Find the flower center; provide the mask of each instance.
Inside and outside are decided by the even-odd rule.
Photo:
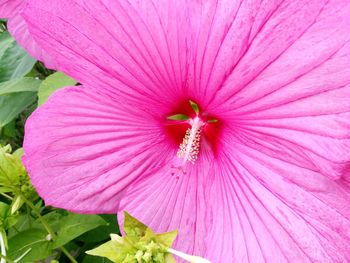
[[[182,166],[187,162],[194,164],[198,157],[200,151],[201,139],[202,133],[206,131],[203,130],[208,130],[207,124],[219,122],[217,121],[219,120],[201,116],[204,114],[200,114],[200,110],[198,104],[190,100],[189,105],[191,106],[192,112],[187,115],[185,114],[177,114],[167,117],[168,120],[172,121],[179,126],[184,124],[188,127],[183,137],[178,149],[177,154],[178,158],[182,159]]]

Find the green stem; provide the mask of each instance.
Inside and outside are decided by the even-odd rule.
[[[27,206],[25,206],[28,219],[28,223],[30,228],[32,228],[32,216],[30,212],[30,208]]]
[[[0,193],[1,195],[7,198],[12,201],[14,199],[12,197],[4,193]]]
[[[1,254],[1,258],[0,262],[2,263],[6,263],[6,259],[3,257],[6,257],[6,249],[5,240],[6,232],[4,236],[4,231],[2,228],[0,231],[0,238]]]
[[[49,225],[45,219],[37,209],[32,202],[30,202],[25,196],[21,194],[20,196],[24,201],[37,215],[42,224],[49,234],[51,235],[52,239],[55,239],[56,237],[56,235]]]
[[[37,209],[32,202],[31,202],[25,197],[21,194],[21,197],[24,201],[37,215],[42,224],[47,231],[50,235],[52,239],[53,240],[54,240],[58,237],[57,236],[45,219]],[[78,263],[74,258],[64,247],[65,246],[60,246],[62,247],[59,247],[64,254],[69,258],[72,263]]]
[[[78,263],[72,255],[62,246],[60,248],[65,255],[69,258],[71,262],[76,263]]]

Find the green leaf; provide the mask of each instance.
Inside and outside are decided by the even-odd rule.
[[[69,77],[63,73],[61,72],[56,72],[45,79],[40,86],[38,95],[39,99],[38,104],[39,106],[46,102],[48,98],[52,93],[58,89],[68,86],[73,86],[77,84],[77,81]]]
[[[19,159],[21,159],[22,155],[23,157],[24,152],[23,148],[18,148],[14,153],[13,151],[13,156],[14,156]]]
[[[165,257],[165,263],[176,263],[176,261],[173,255],[171,254],[167,254]]]
[[[24,204],[24,200],[22,199],[20,195],[17,195],[13,200],[12,204],[11,205],[11,214],[15,214],[22,206]]]
[[[10,206],[7,204],[3,202],[0,202],[0,220],[3,221],[6,219],[8,212]]]
[[[103,220],[100,216],[96,215],[69,214],[68,216],[62,217],[59,223],[59,229],[57,233],[57,237],[54,243],[53,247],[56,248],[61,246],[65,244],[79,236],[93,229],[103,225],[107,224],[105,220]]]
[[[156,240],[160,243],[164,244],[167,247],[171,247],[176,238],[178,234],[178,231],[176,230],[174,231],[168,232],[160,234],[159,233],[156,237]]]
[[[0,35],[0,82],[2,82],[14,79],[20,78],[26,75],[33,67],[36,61],[36,60],[29,56],[26,51],[22,49],[10,35],[6,32],[2,32]]]
[[[144,236],[148,227],[141,222],[136,219],[126,212],[124,212],[124,230],[127,236],[133,240],[137,240]]]
[[[192,108],[197,115],[199,114],[199,108],[198,104],[190,100],[189,102]]]
[[[10,228],[8,232],[8,236],[11,237],[17,235],[19,231],[20,232],[27,230],[32,227],[32,223],[33,219],[29,214],[21,214],[18,219],[14,228]]]
[[[14,43],[14,39],[12,38],[8,32],[2,32],[4,33],[0,33],[0,58],[4,55],[5,51]]]
[[[0,131],[0,137],[2,134],[2,136],[11,138],[15,138],[16,134],[17,134],[16,125],[16,120],[14,119],[3,127]]]
[[[0,185],[3,186],[11,188],[12,187],[18,184],[19,182],[20,175],[26,174],[25,168],[24,167],[19,158],[9,153],[10,149],[9,151],[6,146],[4,147],[0,147]]]
[[[22,111],[35,102],[37,97],[36,92],[38,89],[41,82],[42,81],[31,78],[24,78],[20,79],[12,80],[0,83],[0,129],[10,122],[19,115]]]
[[[125,259],[128,255],[129,250],[124,247],[119,243],[116,241],[111,240],[107,242],[92,250],[86,251],[87,254],[101,257],[105,257],[112,261],[113,262],[125,262]],[[133,249],[130,245],[128,248]],[[135,263],[135,258],[134,261],[130,261]],[[135,252],[136,254],[136,248],[135,250],[134,248]]]
[[[0,147],[0,190],[4,193],[9,193],[14,197],[12,201],[10,212],[11,215],[14,214],[20,209],[24,202],[23,196],[24,197],[30,200],[36,200],[38,197],[29,179],[29,177],[21,161],[20,156],[20,151],[16,152],[16,154],[11,154],[11,147],[6,146],[4,147]],[[8,226],[10,223],[8,221]]]
[[[187,115],[183,114],[174,114],[176,115],[172,115],[166,118],[169,120],[188,120],[189,118]]]
[[[117,221],[117,219],[115,215],[105,214],[101,214],[103,215],[98,215],[100,216],[109,224],[107,225],[100,226],[86,233],[79,237],[79,241],[80,240],[86,243],[95,243],[107,240],[109,240],[111,232],[117,234],[119,231]]]
[[[96,256],[88,255],[86,255],[83,260],[82,263],[109,263],[113,262],[108,259],[103,257],[101,257],[97,258]]]
[[[32,92],[24,92],[22,93],[16,93],[0,96],[0,129],[10,122],[15,118],[24,110],[29,106],[36,101],[36,94]]]
[[[115,262],[146,262],[161,263],[166,262],[173,263],[175,259],[171,256],[168,256],[169,252],[167,250],[172,244],[177,235],[177,231],[170,232],[161,234],[157,234],[141,222],[136,219],[126,212],[124,212],[124,230],[126,234],[124,237],[114,234],[111,235],[111,240],[92,250],[85,252],[88,254],[107,258]]]
[[[0,95],[11,94],[11,93],[22,92],[37,92],[42,81],[34,78],[24,77],[24,78],[12,80],[0,83]]]
[[[0,202],[0,229],[2,229],[6,230],[15,225],[18,220],[18,216],[16,215],[12,215],[10,211],[10,206],[7,204],[3,202]]]
[[[38,260],[46,259],[48,257],[52,255],[52,242],[48,240],[48,235],[46,231],[41,229],[34,229],[34,228],[19,233],[15,235],[8,240],[8,247],[9,245],[8,253],[8,257],[13,260],[19,258],[25,254],[25,256],[18,262],[34,262]]]
[[[11,192],[13,189],[9,187],[0,187],[0,192],[3,193]]]
[[[44,215],[43,216],[44,220],[48,223],[53,230],[53,231],[57,232],[60,228],[61,227],[60,223],[61,219],[68,215],[61,214],[63,213],[59,210],[54,210],[56,211],[53,211]],[[33,227],[36,228],[40,228],[44,229],[41,221],[39,220],[41,219],[37,219],[33,224]],[[40,210],[40,208],[37,209]]]

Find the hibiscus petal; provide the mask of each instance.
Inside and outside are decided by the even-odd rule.
[[[26,22],[20,14],[24,6],[24,0],[0,0],[0,18],[8,18],[8,24],[7,22],[8,29],[11,34],[22,47],[32,56],[38,60],[43,62],[47,68],[55,69],[55,64],[49,55],[40,48],[33,38],[28,29]]]
[[[218,1],[192,1],[197,3],[191,11],[192,24],[192,28],[194,35],[194,40],[192,46],[194,64],[191,70],[193,77],[193,83],[190,84],[195,89],[200,101],[203,101],[204,107],[210,106],[211,101],[216,94],[222,87],[228,76],[230,76],[241,59],[246,53],[255,37],[274,14],[279,11],[280,6],[283,1],[279,0],[270,0],[266,1],[258,0],[241,1],[223,0]],[[232,90],[233,84],[228,89]]]
[[[44,63],[46,67],[51,69],[55,69],[56,65],[52,58],[39,46],[33,38],[28,29],[28,27],[25,21],[21,15],[17,13],[17,15],[10,18],[8,22],[8,29],[11,34],[22,47],[32,56],[36,59]]]
[[[288,50],[299,50],[294,63],[301,64],[294,70],[299,74],[306,71],[344,43],[348,31],[348,12],[349,4],[339,0],[325,1],[313,0],[306,3],[291,1],[262,1],[258,0],[244,1],[232,1],[228,0],[216,1],[191,2],[183,1],[150,1],[142,3],[135,1],[100,1],[96,2],[76,1],[41,1],[30,2],[25,15],[36,38],[59,63],[59,69],[74,77],[83,83],[95,82],[93,86],[101,86],[107,82],[109,87],[124,87],[119,92],[129,96],[152,96],[170,102],[168,98],[180,95],[192,97],[201,102],[203,108],[213,109],[247,85],[271,66],[285,73],[281,66],[290,68],[294,52]],[[314,54],[314,46],[306,43],[314,43],[320,46],[319,51],[307,60],[303,59],[309,47]],[[284,63],[274,63],[284,52],[289,59]],[[282,80],[293,79],[293,74],[281,74],[285,78],[277,78]],[[96,77],[93,81],[85,71],[91,72]],[[330,36],[337,36],[335,42]]]
[[[294,118],[285,118],[281,117],[264,120],[243,120],[239,121],[239,128],[242,138],[253,148],[259,150],[277,158],[286,159],[293,163],[312,169],[333,179],[337,179],[345,175],[350,167],[350,138],[349,134],[350,122],[350,113],[324,115],[318,116],[309,116]]]
[[[242,144],[235,144],[234,149],[230,143],[233,150],[229,150],[221,155],[220,160],[221,164],[220,169],[213,171],[212,186],[207,188],[208,194],[207,202],[211,205],[213,212],[213,226],[208,230],[206,256],[214,262],[348,262],[350,258],[350,251],[348,245],[350,241],[350,186],[341,181],[334,181],[319,175],[317,172],[276,159]]]
[[[23,159],[34,186],[47,204],[78,212],[93,213],[116,213],[119,200],[125,188],[134,180],[141,175],[146,175],[163,166],[169,155],[174,156],[174,150],[168,147],[161,129],[156,122],[152,122],[153,118],[147,111],[143,109],[141,103],[137,107],[124,101],[123,105],[116,101],[112,97],[99,94],[86,87],[70,87],[59,91],[49,98],[48,102],[32,114],[26,123],[24,149],[25,155]]]
[[[303,154],[305,159],[313,164],[314,170],[318,170],[325,175],[335,178],[342,177],[350,165],[350,135],[349,131],[350,125],[350,76],[350,44],[345,44],[330,57],[316,67],[283,86],[275,86],[273,90],[263,96],[250,99],[239,99],[235,102],[240,105],[237,109],[235,103],[231,104],[231,113],[226,112],[222,115],[234,116],[235,127],[245,131],[246,137],[260,149],[272,147],[271,139],[279,149],[271,152],[271,154],[280,155],[282,159],[289,147],[293,149],[295,159]],[[249,86],[244,92],[251,92],[250,97],[253,97],[259,93],[257,87]],[[269,90],[268,86],[261,86],[262,90]],[[247,94],[241,97],[237,94],[238,98],[247,98]],[[242,104],[242,100],[247,101]],[[261,81],[259,85],[263,85]]]
[[[110,91],[125,96],[142,98],[149,101],[161,100],[171,104],[175,93],[178,97],[186,87],[187,63],[187,44],[186,32],[189,28],[188,11],[183,0],[159,1],[102,1],[87,1],[53,0],[49,3],[45,0],[29,1],[24,13],[25,17],[35,38],[40,44],[58,63],[58,69],[65,72],[82,83]]]
[[[287,96],[283,88],[287,85],[310,73],[315,78],[314,69],[320,73],[329,70],[333,73],[334,83],[330,80],[327,84],[328,90],[332,84],[336,85],[347,81],[349,75],[340,77],[343,73],[336,74],[334,67],[342,67],[350,61],[345,58],[347,51],[343,48],[350,38],[350,21],[349,17],[350,9],[350,3],[342,0],[313,0],[308,2],[290,1],[283,1],[278,5],[273,6],[274,10],[264,22],[258,21],[262,24],[244,48],[245,50],[231,72],[227,73],[223,83],[219,87],[219,92],[215,94],[211,105],[213,109],[225,103],[226,109],[238,109],[259,99],[263,99],[272,93],[277,91]],[[311,92],[321,92],[327,88],[316,86]],[[245,24],[248,28],[253,30],[253,25]],[[258,103],[257,108],[262,105]]]
[[[159,233],[174,230],[180,231],[173,247],[179,250],[194,255],[204,255],[207,248],[204,242],[208,227],[213,223],[210,219],[210,211],[206,199],[206,190],[211,182],[210,173],[211,167],[208,163],[214,161],[207,155],[206,159],[200,159],[196,165],[188,165],[185,169],[185,174],[181,168],[176,168],[177,159],[173,160],[163,167],[149,176],[140,178],[131,185],[126,192],[120,203],[118,218],[121,228],[123,224],[123,211],[127,211],[132,215],[148,225],[155,231]]]
[[[17,14],[18,12],[18,10],[20,10],[23,3],[23,0],[0,0],[0,18],[9,18]]]
[[[127,190],[120,203],[118,218],[122,225],[122,211],[127,211],[159,232],[179,229],[179,234],[174,247],[191,254],[201,255],[215,262],[347,262],[350,258],[348,247],[350,240],[350,185],[342,181],[333,181],[309,169],[295,165],[259,152],[243,144],[232,139],[216,159],[206,160],[200,159],[198,164],[189,166],[186,174],[180,173],[173,174],[171,163],[149,176],[136,180]]]
[[[59,68],[82,82],[114,94],[114,103],[108,103],[108,96],[74,88],[74,96],[57,93],[43,109],[34,114],[28,125],[25,148],[26,152],[26,164],[39,191],[52,204],[83,212],[115,211],[121,199],[119,210],[126,210],[159,232],[179,228],[180,234],[176,247],[186,252],[207,256],[214,262],[262,262],[266,261],[289,262],[349,262],[349,176],[345,174],[349,163],[349,60],[349,3],[341,0],[273,1],[186,1],[50,1],[38,0],[31,2],[25,16],[36,39],[58,62]],[[172,104],[178,96],[198,96],[201,107],[220,117],[224,131],[219,135],[218,159],[200,160],[186,172],[173,175],[172,158],[175,154],[174,149],[169,149],[158,126],[149,128],[154,112],[164,112],[164,105]],[[120,97],[133,99],[120,106]],[[43,143],[34,144],[38,135],[43,136]],[[116,131],[108,129],[111,123],[120,128]],[[99,114],[91,116],[90,110],[95,107]],[[128,119],[121,118],[127,109]]]
[[[247,51],[238,63],[232,74],[228,76],[224,85],[218,92],[211,105],[216,114],[231,123],[232,129],[238,129],[243,132],[242,139],[249,141],[253,148],[257,149],[302,166],[306,166],[334,179],[341,177],[350,165],[350,139],[349,135],[350,89],[350,2],[337,1],[310,1],[306,4],[293,1],[285,1],[276,12],[258,33]],[[308,15],[304,20],[298,17]],[[287,158],[285,152],[290,152]]]

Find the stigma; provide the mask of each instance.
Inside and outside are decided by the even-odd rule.
[[[200,149],[200,142],[202,129],[205,124],[206,123],[202,121],[199,116],[197,116],[192,119],[188,120],[192,128],[188,128],[186,132],[182,142],[179,147],[179,149],[177,153],[177,157],[183,159],[183,165],[187,162],[194,164],[198,157],[198,156]]]

